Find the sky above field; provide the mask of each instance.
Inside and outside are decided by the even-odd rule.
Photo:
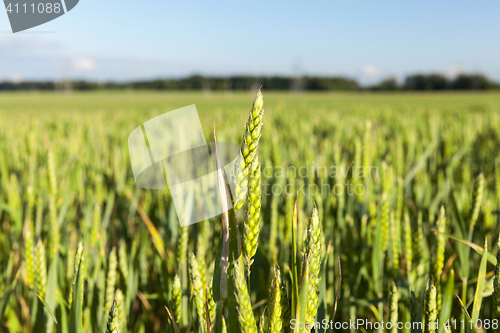
[[[178,1],[82,0],[72,11],[55,20],[25,32],[12,34],[6,12],[0,12],[0,80],[79,78],[97,80],[126,80],[184,76],[192,74],[217,75],[251,74],[256,75],[340,75],[352,77],[366,84],[391,76],[403,79],[407,74],[438,72],[450,76],[463,72],[480,72],[500,82],[500,37],[500,1],[407,1],[329,1],[319,2],[297,1]]]

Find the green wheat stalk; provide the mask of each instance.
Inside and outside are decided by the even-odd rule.
[[[404,242],[405,250],[406,272],[408,276],[409,276],[412,271],[413,252],[412,241],[412,235],[411,224],[409,216],[407,212],[405,212],[404,217]]]
[[[392,186],[392,169],[388,167],[386,163],[382,161],[382,206],[380,223],[382,223],[382,249],[384,253],[387,250],[389,229],[390,205],[390,194]]]
[[[257,333],[257,327],[254,315],[252,308],[251,301],[248,291],[247,283],[240,264],[238,261],[235,261],[234,268],[235,287],[236,291],[235,294],[237,303],[238,317],[240,328],[242,333]]]
[[[173,281],[172,296],[172,304],[174,319],[175,317],[176,322],[181,323],[182,321],[182,288],[180,279],[178,275],[176,274]]]
[[[26,220],[24,231],[24,243],[23,254],[24,260],[26,267],[26,282],[29,288],[32,289],[34,288],[35,278],[35,267],[34,256],[33,252],[34,246],[33,228],[31,224],[30,220]]]
[[[206,318],[205,305],[205,287],[201,280],[200,271],[200,265],[197,259],[193,253],[191,253],[189,262],[191,281],[192,296],[194,300],[194,303],[198,317],[201,328],[203,332],[207,326]]]
[[[117,306],[119,322],[119,331],[121,331],[126,330],[127,324],[127,322],[125,310],[125,299],[123,293],[120,289],[117,289],[115,293],[116,306]]]
[[[73,278],[70,291],[69,298],[68,302],[70,307],[71,307],[73,299],[73,291],[75,287],[76,279],[76,277],[78,272],[79,264],[80,266],[80,273],[82,276],[82,282],[84,279],[83,277],[85,272],[84,267],[84,262],[83,245],[81,240],[78,244],[75,256],[73,271]],[[82,299],[83,301],[83,296]]]
[[[40,295],[40,298],[44,299],[46,290],[45,291],[47,280],[47,271],[45,255],[45,248],[43,242],[39,239],[35,248],[35,284],[37,293]]]
[[[108,309],[112,307],[114,299],[115,291],[115,286],[117,278],[117,263],[118,265],[117,259],[116,250],[117,249],[113,248],[110,253],[108,261],[108,267],[106,280],[105,299],[105,308]]]
[[[109,311],[107,325],[106,333],[120,333],[120,325],[121,327],[119,316],[117,304],[117,302],[113,300]]]
[[[266,309],[266,316],[267,318],[266,322],[268,326],[265,332],[270,333],[282,333],[284,327],[283,319],[282,296],[282,282],[280,269],[277,263],[274,268],[274,274],[270,289],[270,301]]]
[[[60,233],[57,221],[57,208],[56,206],[57,188],[56,168],[54,154],[53,150],[49,147],[47,159],[48,160],[49,194],[49,206],[50,226],[49,249],[49,259],[51,259],[57,254],[60,243]]]
[[[322,236],[321,223],[319,219],[317,207],[314,207],[307,231],[306,246],[305,253],[309,256],[308,265],[309,276],[307,277],[308,281],[308,300],[306,310],[306,322],[313,323],[315,320],[318,307],[320,275],[320,271],[322,256],[322,252],[321,240]]]
[[[362,158],[363,162],[363,168],[364,172],[365,180],[364,179],[366,191],[368,191],[369,182],[370,178],[370,167],[372,155],[373,154],[372,150],[372,146],[371,129],[372,125],[369,119],[366,123],[363,142],[363,154]],[[361,196],[362,201],[367,194]]]
[[[398,291],[396,284],[393,280],[391,284],[390,303],[390,316],[389,320],[392,324],[390,332],[393,333],[397,333],[398,331],[397,327],[398,321],[398,302],[399,298]]]
[[[399,222],[396,220],[394,212],[391,212],[390,217],[390,228],[391,252],[392,256],[391,254],[392,267],[395,272],[399,269],[400,260],[399,262],[400,250],[400,242],[399,227],[398,229]]]
[[[251,166],[250,170],[249,195],[249,199],[247,211],[247,218],[244,224],[243,241],[243,251],[247,264],[247,274],[250,275],[250,267],[253,262],[253,258],[256,253],[258,245],[258,240],[261,228],[260,223],[261,199],[261,171],[258,157],[257,155]]]
[[[426,320],[424,330],[425,333],[433,333],[436,331],[432,323],[436,322],[437,316],[437,306],[436,302],[437,294],[436,288],[433,281],[431,280],[428,287],[426,293],[425,316]]]
[[[445,255],[445,244],[446,238],[443,234],[446,230],[446,216],[444,206],[441,206],[439,218],[437,222],[437,226],[438,234],[436,235],[437,241],[435,256],[435,260],[433,268],[434,280],[436,285],[437,293],[437,311],[439,312],[441,308],[442,297],[441,294],[441,277],[444,265]]]
[[[261,137],[262,124],[262,119],[264,112],[262,92],[259,89],[248,118],[245,128],[245,132],[243,136],[243,141],[239,155],[238,155],[233,173],[234,193],[234,207],[235,211],[239,210],[243,205],[247,195],[248,177],[251,165],[256,158],[258,145]]]

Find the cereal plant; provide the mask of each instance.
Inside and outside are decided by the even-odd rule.
[[[495,94],[427,95],[367,95],[262,93],[259,89],[252,104],[250,95],[134,92],[79,93],[69,96],[42,94],[0,94],[0,280],[0,332],[90,333],[117,332],[233,333],[350,332],[500,332],[500,255],[498,250],[500,194],[500,96]],[[196,224],[181,227],[171,191],[143,189],[134,183],[127,144],[128,133],[150,118],[196,102],[207,141],[234,142],[241,148],[234,168],[226,174],[217,168],[218,196],[228,195],[234,209]],[[219,166],[218,152],[215,148],[210,155]]]

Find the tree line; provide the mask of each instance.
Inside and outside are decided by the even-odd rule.
[[[408,76],[401,84],[394,78],[389,78],[370,86],[362,86],[354,79],[343,77],[335,77],[305,76],[297,78],[282,76],[259,77],[253,76],[209,77],[198,75],[176,79],[160,79],[126,82],[106,82],[102,83],[82,80],[61,82],[53,81],[30,81],[16,82],[6,81],[0,82],[0,90],[63,90],[67,89],[78,90],[100,90],[104,89],[113,90],[125,89],[142,90],[243,90],[256,89],[261,86],[267,90],[295,90],[318,91],[422,91],[445,90],[481,90],[500,89],[500,84],[489,79],[485,76],[480,74],[463,74],[451,79],[439,74],[417,74]]]

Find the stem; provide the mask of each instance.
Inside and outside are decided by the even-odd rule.
[[[467,282],[468,278],[467,277],[462,279],[462,294],[461,298],[464,305],[467,304],[467,299],[466,301],[467,295]],[[468,318],[466,317],[465,312],[462,312],[462,320],[467,323]],[[461,324],[461,328],[460,331],[466,333],[467,331],[467,324],[466,326],[465,324],[463,328]]]

